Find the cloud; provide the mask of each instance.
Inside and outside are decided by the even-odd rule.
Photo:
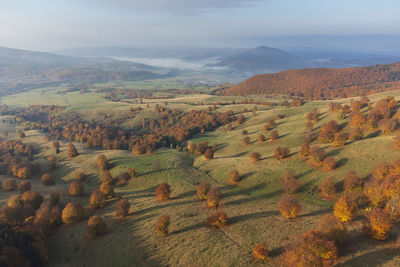
[[[114,8],[127,8],[132,11],[143,11],[159,13],[177,13],[188,12],[192,13],[225,9],[237,8],[242,7],[249,7],[254,6],[260,3],[269,0],[97,0],[96,3],[102,3],[109,7]]]

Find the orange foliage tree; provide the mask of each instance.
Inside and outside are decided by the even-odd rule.
[[[280,200],[278,208],[283,217],[287,218],[288,219],[292,219],[292,220],[298,216],[301,211],[301,206],[299,202],[294,195],[286,195]]]
[[[162,183],[157,187],[156,192],[157,199],[160,201],[165,201],[170,199],[170,186],[166,183]]]
[[[336,203],[334,207],[334,215],[338,218],[343,222],[345,222],[353,220],[357,211],[357,207],[353,199],[348,195],[342,195]]]
[[[223,229],[228,223],[228,217],[226,213],[222,210],[216,210],[211,213],[211,215],[207,218],[206,222],[209,226],[220,229]]]
[[[168,235],[168,230],[170,223],[170,216],[166,215],[163,215],[157,220],[156,225],[156,232],[159,234],[166,236]]]
[[[207,195],[211,187],[211,184],[207,181],[202,181],[197,187],[197,197],[201,200],[205,200],[207,199]]]
[[[212,188],[208,191],[207,198],[207,204],[209,208],[218,208],[221,197],[221,194],[218,188]]]
[[[392,227],[392,222],[389,213],[388,213],[384,210],[377,208],[372,210],[366,214],[367,218],[368,218],[369,224],[365,225],[366,229],[371,236],[373,238],[379,240],[385,240],[388,238],[388,234]]]

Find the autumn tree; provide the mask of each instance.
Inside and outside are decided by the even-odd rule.
[[[252,249],[254,257],[259,260],[264,261],[268,256],[268,252],[269,254],[268,248],[266,242],[262,242],[261,244],[256,244]]]
[[[15,191],[17,188],[17,184],[16,180],[11,178],[9,178],[5,179],[2,183],[2,186],[3,190],[8,191]]]
[[[257,152],[252,152],[250,155],[251,158],[253,162],[255,162],[260,161],[261,157],[261,154]]]
[[[46,173],[44,174],[43,174],[41,179],[41,183],[46,186],[50,186],[55,185],[55,178],[50,174]]]
[[[284,218],[293,220],[294,219],[298,216],[301,211],[301,206],[299,202],[294,195],[286,195],[280,200],[278,208]]]
[[[349,171],[346,175],[344,181],[344,187],[345,191],[350,192],[354,192],[362,190],[362,186],[363,182],[361,178],[357,176],[357,174],[353,171]]]
[[[230,173],[229,178],[229,182],[232,184],[238,184],[240,180],[240,176],[238,171],[236,170],[234,170]]]
[[[324,159],[322,164],[322,168],[327,171],[331,171],[335,169],[336,169],[337,165],[337,164],[336,160],[332,157],[329,156]]]
[[[243,147],[247,147],[250,143],[250,137],[247,136],[243,138],[242,141],[242,145]]]
[[[213,228],[222,229],[228,225],[228,217],[226,213],[222,210],[214,210],[208,218],[207,217],[206,223]]]
[[[367,213],[366,215],[368,219],[369,223],[365,225],[365,227],[368,232],[371,236],[373,238],[379,240],[385,240],[388,238],[388,234],[392,227],[392,222],[389,214],[384,210],[377,208],[376,208]]]
[[[207,196],[207,204],[209,208],[218,208],[221,197],[221,194],[218,188],[214,187],[209,190]]]
[[[207,181],[202,181],[197,187],[197,196],[199,199],[200,200],[205,200],[207,199],[207,195],[211,187],[211,184]]]
[[[83,182],[77,181],[73,181],[70,185],[68,190],[68,194],[71,196],[82,196],[84,193],[84,187],[82,183]]]
[[[298,183],[297,179],[296,179],[293,171],[289,169],[287,169],[283,174],[282,178],[281,179],[281,183],[283,188],[287,194],[294,194],[298,188]]]
[[[309,143],[303,143],[298,152],[298,157],[301,159],[307,159],[309,157],[310,153],[310,147]]]
[[[114,196],[114,187],[110,184],[102,183],[99,188],[100,192],[102,192],[107,199],[115,197]]]
[[[258,143],[261,143],[265,141],[266,139],[264,135],[262,134],[261,133],[258,137]]]
[[[281,160],[289,156],[290,152],[290,149],[287,147],[276,147],[274,154],[274,158],[278,160]]]
[[[78,152],[76,148],[73,144],[74,143],[68,143],[67,150],[67,154],[69,159],[71,159],[77,156],[78,154]]]
[[[23,202],[25,207],[28,206],[29,206],[35,209],[38,209],[43,201],[43,197],[37,192],[31,191],[27,191],[23,193],[21,198]]]
[[[83,219],[83,218],[85,214],[84,210],[80,204],[72,202],[69,202],[65,207],[62,212],[62,219],[64,223],[69,224],[77,222]]]
[[[25,192],[30,190],[31,188],[31,183],[28,181],[22,181],[22,182],[18,184],[18,190],[22,195]]]
[[[130,203],[128,199],[123,198],[117,202],[117,215],[122,217],[126,217],[129,213],[130,207]]]
[[[97,159],[97,165],[99,170],[102,171],[107,170],[109,166],[108,167],[108,162],[107,158],[104,154],[100,154]]]
[[[345,222],[353,220],[355,216],[357,211],[357,207],[353,199],[348,195],[342,195],[336,203],[334,207],[334,215],[338,218],[343,222]]]
[[[87,226],[87,232],[92,236],[98,236],[105,233],[107,228],[107,226],[102,217],[98,216],[99,215],[94,215],[89,218]]]
[[[308,163],[309,161],[309,164],[315,167],[318,167],[322,165],[324,160],[326,156],[326,154],[324,150],[318,146],[314,146],[310,148],[310,153]]]
[[[334,181],[332,176],[329,176],[323,180],[319,187],[321,196],[326,199],[329,200],[331,200],[336,194],[336,190]]]
[[[270,133],[270,141],[273,142],[277,141],[279,139],[279,135],[277,130],[272,130]]]
[[[347,237],[347,231],[344,225],[338,218],[331,214],[326,214],[326,215],[322,217],[318,224],[317,231],[318,231],[324,235],[328,240],[333,240],[337,245],[342,244],[344,243]]]
[[[113,180],[113,178],[110,172],[111,171],[106,170],[101,173],[102,179],[102,183],[108,184],[112,184]]]
[[[204,153],[204,156],[206,160],[210,160],[213,159],[214,155],[214,153],[212,149],[211,148],[207,148]]]
[[[345,145],[347,140],[347,135],[339,132],[334,135],[333,146],[337,147],[341,147]]]
[[[157,220],[156,225],[156,232],[159,234],[166,236],[168,235],[168,230],[170,223],[170,216],[168,215],[163,215]]]
[[[156,189],[156,195],[158,200],[161,201],[165,201],[170,199],[170,186],[166,183],[161,183]]]
[[[99,209],[105,207],[106,204],[104,194],[98,189],[94,189],[90,197],[89,202],[89,207],[95,209]]]

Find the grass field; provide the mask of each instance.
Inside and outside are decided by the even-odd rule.
[[[305,114],[317,107],[321,114],[321,120],[313,126],[317,129],[337,116],[328,112],[328,101],[311,101],[300,107],[292,108],[259,106],[255,116],[250,112],[246,113],[246,122],[227,132],[223,126],[214,131],[194,136],[191,140],[197,143],[204,140],[220,145],[212,160],[206,160],[200,156],[165,148],[157,150],[151,155],[135,156],[128,151],[114,151],[86,149],[82,144],[76,144],[80,155],[71,161],[66,159],[66,142],[61,142],[60,167],[52,173],[57,179],[57,186],[49,188],[40,185],[40,177],[32,177],[33,190],[47,196],[54,189],[60,190],[62,202],[76,201],[87,205],[90,192],[101,183],[96,166],[97,155],[104,153],[113,165],[111,172],[114,177],[133,166],[139,174],[128,185],[117,187],[116,192],[129,199],[131,204],[131,214],[125,219],[114,218],[116,199],[110,199],[105,209],[96,212],[104,217],[108,225],[108,233],[93,240],[86,235],[86,220],[72,226],[62,226],[49,239],[51,251],[48,266],[238,266],[263,265],[253,259],[251,250],[256,243],[267,242],[271,257],[263,264],[267,266],[281,266],[283,247],[292,236],[301,234],[315,227],[322,216],[332,211],[333,202],[322,200],[318,195],[316,188],[325,177],[332,175],[338,183],[342,181],[346,172],[353,170],[363,177],[367,176],[375,165],[383,161],[390,162],[400,157],[400,152],[391,149],[393,135],[382,135],[352,142],[341,148],[335,148],[329,145],[320,145],[339,162],[339,168],[330,172],[321,171],[310,167],[297,157],[296,153],[303,142],[302,137],[305,127]],[[0,102],[18,107],[33,103],[64,105],[91,118],[100,119],[103,113],[112,114],[116,118],[124,116],[129,108],[140,106],[144,109],[137,117],[125,123],[124,127],[128,128],[138,122],[144,116],[149,117],[155,104],[163,105],[165,101],[146,100],[144,104],[114,103],[103,99],[100,94],[58,93],[62,87],[38,89],[4,98]],[[339,266],[400,266],[400,258],[393,242],[381,242],[358,236],[350,232],[350,243],[339,260]],[[204,203],[198,201],[195,192],[197,183],[207,180],[222,191],[222,206],[230,219],[230,224],[224,231],[209,229],[204,222],[211,212]],[[277,206],[283,192],[279,180],[286,168],[293,169],[301,185],[297,194],[304,208],[299,218],[293,221],[284,220],[277,210]],[[203,94],[187,96],[168,100],[169,106],[185,110],[196,109],[207,109],[210,104],[219,101],[230,101],[233,97],[220,97]],[[54,152],[44,140],[45,134],[38,131],[27,131],[23,142],[34,144],[41,152],[35,157],[42,161]],[[275,118],[278,113],[285,116],[275,123],[280,136],[277,143],[264,142],[260,144],[256,142],[258,135],[263,134],[268,138],[270,134],[263,132],[263,125],[270,119]],[[81,170],[90,176],[84,182],[86,194],[82,197],[70,197],[67,193],[68,185]],[[163,214],[171,215],[170,234],[166,237],[155,235],[154,228],[156,219]],[[172,200],[161,203],[156,200],[155,189],[162,182],[171,184]],[[277,146],[289,147],[292,155],[287,159],[280,161],[273,159],[273,153]],[[251,111],[254,105],[220,105],[216,111],[221,112],[229,110],[240,112],[245,108]],[[229,173],[236,168],[244,178],[237,187],[228,183]],[[15,126],[3,122],[0,126],[0,134],[6,129],[14,134],[8,138],[17,138]],[[242,147],[243,129],[248,131],[252,143],[247,147]],[[251,163],[250,152],[261,152],[262,160],[256,163]],[[371,96],[373,102],[390,94],[400,98],[399,91]],[[1,201],[5,202],[11,193],[0,191]],[[392,241],[399,232],[397,225],[392,232]],[[349,103],[351,99],[342,99],[337,102]],[[361,225],[352,225],[355,230]],[[340,121],[346,126],[347,120]],[[282,99],[270,99],[278,102]],[[204,101],[202,107],[197,104]]]

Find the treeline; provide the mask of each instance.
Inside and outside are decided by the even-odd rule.
[[[379,65],[368,67],[351,68],[329,69],[323,69],[319,68],[313,69],[308,69],[290,70],[272,74],[267,74],[257,75],[239,84],[226,89],[218,93],[225,95],[239,95],[243,96],[253,94],[286,95],[301,97],[314,100],[352,97],[366,95],[386,91],[400,89],[400,63],[396,63],[385,65]]]
[[[170,99],[175,97],[178,95],[201,94],[200,91],[193,90],[175,89],[159,89],[147,90],[145,89],[137,90],[118,88],[101,88],[96,90],[99,93],[105,93],[105,98],[115,102],[121,101],[119,100],[124,99],[133,99],[137,98],[142,99]]]
[[[195,134],[213,130],[220,126],[230,123],[237,120],[236,116],[230,111],[223,113],[213,113],[209,111],[197,110],[192,110],[188,112],[174,109],[170,109],[156,105],[154,109],[157,116],[153,119],[147,119],[143,118],[141,124],[136,126],[129,130],[124,130],[118,127],[111,126],[123,123],[119,120],[117,124],[110,118],[101,122],[87,121],[82,118],[77,113],[65,111],[64,108],[56,106],[37,105],[17,110],[12,120],[14,123],[22,123],[23,131],[33,129],[42,130],[49,134],[48,140],[57,140],[64,139],[70,141],[85,143],[88,148],[121,149],[131,150],[136,154],[141,154],[152,151],[157,148],[162,147],[179,147],[185,141]]]

